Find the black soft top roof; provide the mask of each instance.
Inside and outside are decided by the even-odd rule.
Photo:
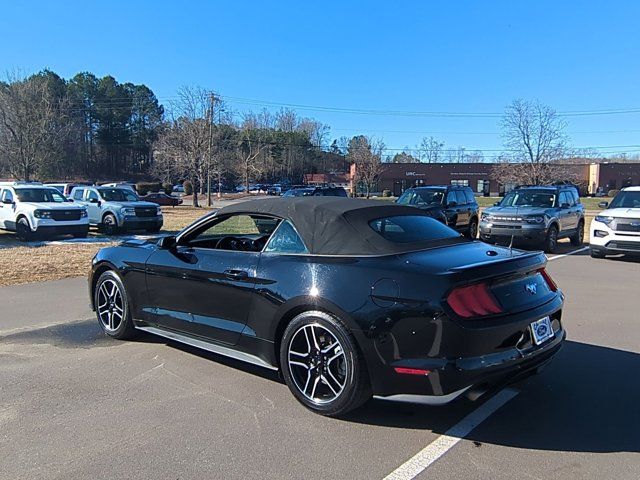
[[[443,240],[400,243],[389,241],[373,230],[368,224],[372,220],[385,217],[410,215],[429,217],[426,213],[417,208],[399,205],[389,202],[338,197],[292,197],[284,198],[251,200],[222,208],[217,212],[216,216],[235,213],[244,213],[269,215],[289,220],[295,227],[311,254],[360,256],[365,255],[384,255],[402,253],[432,247],[441,243],[448,244],[458,241],[458,237]]]

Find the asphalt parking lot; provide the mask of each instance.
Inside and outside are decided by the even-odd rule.
[[[309,412],[299,405],[275,374],[146,335],[134,342],[117,342],[103,336],[88,309],[84,278],[31,285],[0,288],[0,305],[4,305],[0,318],[0,479],[102,478],[327,478],[374,479],[378,478],[499,479],[530,478],[559,479],[605,478],[640,479],[640,309],[639,305],[640,261],[627,259],[594,260],[586,250],[575,252],[568,248],[549,262],[548,270],[566,294],[564,321],[569,339],[555,360],[539,375],[481,402],[462,400],[443,408],[374,400],[344,419],[327,419]]]

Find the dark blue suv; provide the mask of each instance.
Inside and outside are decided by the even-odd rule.
[[[426,186],[407,189],[397,200],[396,203],[416,207],[424,211],[434,218],[457,230],[469,238],[475,239],[478,231],[479,208],[472,190],[467,186]]]

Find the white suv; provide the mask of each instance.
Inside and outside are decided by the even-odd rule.
[[[614,198],[611,203],[601,202],[598,206],[608,208],[595,217],[591,224],[590,233],[590,253],[593,258],[602,258],[608,254],[634,253],[640,255],[640,186],[623,188]]]
[[[20,239],[29,240],[38,234],[49,235],[60,235],[69,234],[78,238],[87,236],[89,228],[89,221],[87,211],[83,206],[71,203],[55,188],[45,186],[39,183],[12,182],[8,183],[0,183],[0,229],[15,231]]]

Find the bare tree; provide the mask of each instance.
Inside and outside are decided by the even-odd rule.
[[[263,172],[263,164],[260,160],[260,155],[268,146],[267,139],[263,138],[262,134],[263,130],[251,128],[251,124],[245,123],[240,132],[239,143],[236,150],[237,160],[235,167],[237,173],[243,180],[247,194],[249,191],[250,180],[255,177],[259,177]]]
[[[443,150],[444,146],[444,142],[441,142],[432,137],[424,137],[421,142],[418,148],[419,156],[421,161],[428,163],[436,163],[442,160]]]
[[[60,155],[64,147],[64,141],[71,125],[66,119],[66,113],[68,109],[68,101],[66,97],[61,98],[52,91],[52,87],[45,77],[35,76],[22,80],[16,75],[9,75],[6,82],[0,82],[0,152],[12,177],[28,180],[37,172],[41,170]]]
[[[508,153],[508,162],[502,162],[496,166],[493,174],[496,179],[502,183],[530,184],[535,185],[546,184],[558,181],[571,181],[571,170],[562,161],[569,156],[568,141],[565,133],[566,123],[553,109],[539,103],[519,99],[512,102],[507,108],[501,123],[505,147]]]
[[[446,162],[451,163],[464,163],[466,157],[465,148],[463,147],[458,147],[452,148],[446,150],[443,157]]]
[[[198,194],[198,185],[202,186],[206,181],[206,170],[211,149],[210,92],[200,87],[184,87],[178,89],[177,99],[170,103],[170,114],[172,119],[168,127],[159,137],[156,147],[158,154],[168,162],[172,158],[176,163],[176,171],[180,171],[185,177],[189,178],[193,186],[193,207],[199,207]]]
[[[385,145],[381,140],[377,140],[364,136],[356,136],[350,140],[348,150],[348,159],[355,164],[355,178],[353,179],[355,186],[361,185],[365,190],[366,197],[369,198],[373,187],[375,186],[381,173],[385,170],[381,160]]]
[[[465,155],[464,161],[468,163],[480,163],[484,162],[484,155],[482,151],[480,150],[475,150]]]

